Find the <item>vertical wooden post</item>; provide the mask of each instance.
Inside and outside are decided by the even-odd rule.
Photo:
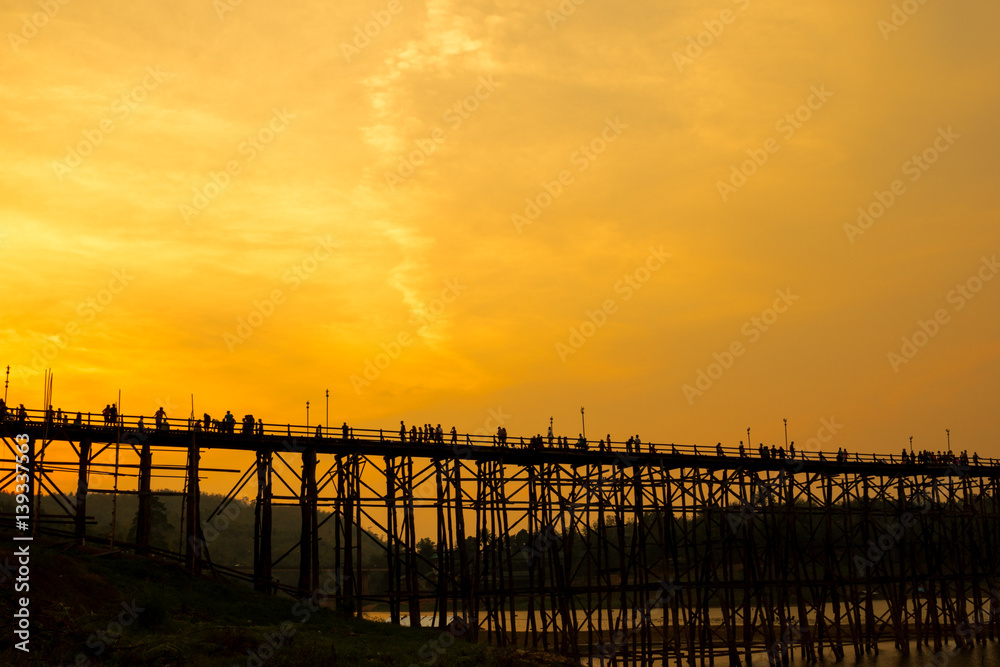
[[[271,499],[272,492],[271,483],[272,451],[266,450],[257,452],[256,470],[257,478],[257,494],[255,506],[254,529],[254,580],[255,590],[268,593],[272,592],[271,577],[272,556],[271,551],[271,514],[272,510]]]
[[[317,587],[318,574],[314,568],[314,555],[316,538],[316,484],[315,480],[316,458],[316,449],[310,445],[302,454],[302,468],[300,494],[301,536],[299,547],[300,554],[298,588],[300,593],[306,597]]]
[[[151,530],[151,449],[148,440],[142,443],[140,452],[139,473],[138,506],[136,541],[136,554],[141,555],[148,555],[150,551],[149,546]]]
[[[461,588],[463,605],[463,612],[470,631],[470,637],[474,642],[478,637],[478,631],[479,627],[478,616],[474,617],[470,614],[472,607],[470,574],[468,564],[464,517],[463,496],[461,485],[461,460],[457,458],[454,461],[454,484],[457,544],[459,555]]]
[[[75,526],[75,538],[81,546],[85,546],[86,536],[86,511],[88,488],[88,476],[89,460],[91,444],[89,440],[82,440],[80,444],[78,479],[78,485],[76,497]]]
[[[443,630],[447,625],[447,606],[448,594],[446,564],[447,560],[447,538],[445,517],[446,497],[443,471],[445,464],[439,459],[434,459],[437,500],[437,542],[436,546],[437,564],[436,581],[438,610],[439,614],[438,627]]]
[[[185,522],[186,540],[185,566],[189,572],[198,573],[201,568],[203,539],[202,535],[200,515],[200,493],[199,478],[200,450],[192,433],[192,441],[188,450],[187,481],[186,512]]]
[[[351,478],[354,468],[353,462],[355,457],[351,455],[346,458],[338,470],[338,494],[344,501],[343,525],[344,529],[344,544],[343,548],[344,560],[344,575],[345,587],[344,611],[349,614],[356,612],[354,594],[356,584],[354,570],[353,528],[355,509],[354,485]],[[360,599],[357,603],[360,609]]]
[[[386,483],[386,519],[387,591],[391,624],[399,625],[401,620],[399,595],[400,587],[399,582],[400,562],[399,543],[397,531],[396,510],[396,479],[395,458],[386,455],[384,459]]]
[[[419,591],[419,581],[417,568],[415,515],[414,514],[414,483],[412,457],[407,456],[403,459],[402,466],[404,486],[404,531],[406,562],[406,577],[408,593],[408,605],[411,629],[421,627]]]

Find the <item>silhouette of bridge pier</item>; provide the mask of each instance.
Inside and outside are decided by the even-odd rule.
[[[165,420],[163,429],[139,428],[137,417],[124,416],[106,426],[88,416],[76,424],[29,410],[0,422],[0,435],[5,445],[0,492],[28,476],[33,508],[44,494],[57,502],[61,515],[31,516],[30,529],[81,541],[106,539],[88,530],[87,502],[90,478],[98,470],[114,476],[114,493],[138,495],[136,542],[118,546],[183,561],[189,570],[247,579],[261,592],[309,596],[320,590],[347,614],[382,611],[393,624],[423,618],[444,629],[457,618],[469,624],[468,637],[623,664],[749,662],[757,655],[782,664],[796,653],[805,659],[877,652],[879,643],[891,642],[902,652],[954,642],[962,648],[1000,635],[1000,466],[990,458],[971,464],[923,462],[880,454],[839,460],[834,453],[800,452],[794,460],[741,456],[735,449],[659,444],[640,452],[609,442],[604,449],[498,446],[490,436],[462,435],[444,442],[415,442],[388,431],[297,426],[261,424],[245,435],[211,431],[195,420]],[[250,488],[254,496],[253,574],[212,562],[205,526]],[[156,475],[183,472],[183,546],[172,554],[150,546],[152,480]],[[301,538],[282,555],[272,551],[273,506],[298,505]],[[218,507],[203,515],[200,487],[205,475],[240,474]],[[361,550],[372,530],[380,532],[381,584],[368,581]],[[225,450],[245,468],[202,468],[203,451]],[[297,554],[298,585],[278,583],[274,568]],[[320,563],[321,530],[333,539],[333,561]],[[154,458],[170,451],[186,455],[186,465],[154,464]],[[434,535],[431,555],[417,546],[419,533]],[[15,436],[28,436],[27,460],[20,459]],[[76,477],[76,490],[66,494],[56,481]],[[4,526],[17,531],[16,516],[4,515]]]

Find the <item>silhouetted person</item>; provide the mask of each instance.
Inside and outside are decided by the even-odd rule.
[[[212,421],[210,415],[207,413],[203,413],[203,429],[205,432],[209,432],[211,427],[211,423]]]
[[[235,418],[228,409],[227,412],[222,421],[223,421],[224,430],[227,434],[232,435],[234,434]]]
[[[166,418],[166,414],[163,407],[161,406],[154,415],[155,419],[155,425],[157,430],[163,429],[164,425],[164,421]]]
[[[118,425],[118,411],[116,405],[116,403],[112,403],[110,409],[110,418],[112,427]]]
[[[400,425],[400,429],[399,433],[401,442],[406,442],[406,430],[404,422],[401,419]]]
[[[548,444],[550,448],[552,447],[553,443],[554,436],[552,427],[551,424],[548,428],[547,436],[548,442]]]
[[[717,456],[721,458],[725,456],[722,446],[720,441],[720,443],[718,443],[716,448]]]
[[[82,426],[82,413],[78,412],[74,420],[73,425],[76,426]]]
[[[24,426],[27,420],[27,413],[25,408],[23,404],[19,404],[17,415],[17,422],[19,426]]]
[[[451,437],[451,444],[457,444],[457,431],[455,426],[454,425],[451,429],[450,433]]]
[[[104,426],[108,426],[110,419],[110,404],[107,404],[104,410],[102,410],[102,414],[104,421]]]
[[[0,421],[6,421],[7,417],[7,406],[4,400],[0,398]]]
[[[792,441],[789,448],[790,458],[791,460],[795,460],[795,454],[794,441]]]
[[[739,446],[739,456],[741,459],[746,458],[746,453],[743,441],[740,441]]]
[[[145,432],[144,420],[142,416],[140,416],[138,422],[138,430],[141,434]]]

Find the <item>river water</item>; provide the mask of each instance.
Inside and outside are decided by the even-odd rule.
[[[953,639],[939,651],[934,650],[933,645],[918,647],[915,642],[910,644],[910,655],[903,655],[891,641],[879,644],[879,655],[867,654],[856,660],[853,647],[848,640],[844,644],[845,658],[839,664],[866,667],[1000,667],[1000,644],[991,641],[984,645],[978,644],[972,649],[957,650]],[[621,659],[625,656],[617,653],[607,642],[610,638],[605,614],[604,623],[604,643],[589,648],[581,647],[581,652],[590,654],[581,660],[581,664],[596,667],[606,667],[635,664]],[[829,665],[837,664],[836,658],[827,646],[819,663],[811,663],[798,657],[798,646],[790,647],[791,664],[803,667],[810,664]],[[762,649],[753,653],[752,667],[768,667],[768,656]],[[527,612],[517,611],[515,615],[516,631],[524,632],[527,624]],[[577,621],[582,630],[580,636],[581,643],[587,640],[585,613],[577,610]],[[426,611],[421,617],[421,626],[426,627],[435,627],[438,619]],[[364,617],[378,621],[389,622],[389,614],[385,612],[366,612]],[[654,628],[662,625],[662,609],[651,609],[650,613]],[[873,600],[873,606],[876,617],[887,610],[885,600]],[[726,667],[729,663],[728,654],[716,654],[715,663],[716,667]],[[672,659],[665,663],[658,660],[647,663],[648,667],[662,667],[678,664]],[[722,621],[721,610],[715,609],[716,614],[710,614],[713,623]],[[400,621],[403,626],[410,626],[409,617],[404,614]],[[518,645],[523,646],[524,638],[518,637]],[[484,628],[479,632],[483,640],[486,633]],[[697,658],[694,664],[701,665]],[[684,667],[689,663],[683,662]]]

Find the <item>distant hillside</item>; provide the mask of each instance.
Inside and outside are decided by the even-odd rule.
[[[191,665],[197,667],[245,665],[249,667],[303,665],[393,665],[430,664],[449,666],[482,665],[574,665],[571,659],[465,642],[459,629],[450,634],[438,630],[405,628],[344,617],[319,606],[312,612],[306,603],[285,597],[268,597],[226,582],[191,576],[175,565],[130,556],[35,541],[31,546],[31,654],[26,654],[13,648],[9,623],[0,646],[0,665]],[[10,619],[15,609],[13,576],[0,569],[0,614]],[[14,563],[11,535],[1,535],[0,564]]]

